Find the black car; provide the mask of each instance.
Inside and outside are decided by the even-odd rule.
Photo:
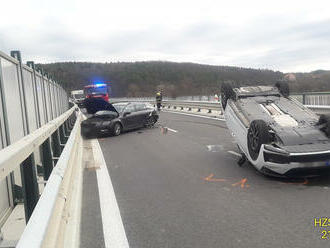
[[[159,117],[156,111],[153,106],[147,103],[133,102],[117,103],[111,104],[107,102],[102,99],[86,99],[84,102],[84,106],[86,110],[89,115],[89,117],[81,123],[81,133],[83,137],[93,137],[105,133],[109,133],[115,136],[120,135],[124,131],[145,127],[150,127],[154,125],[157,121]]]

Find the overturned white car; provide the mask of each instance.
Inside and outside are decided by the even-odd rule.
[[[223,84],[221,88],[221,100],[225,115],[227,126],[231,132],[242,154],[242,158],[238,163],[243,163],[247,159],[260,171],[265,174],[276,176],[310,176],[321,175],[330,171],[330,117],[323,115],[319,117],[296,100],[289,97],[289,88],[287,83],[283,82],[278,82],[275,87],[267,86],[246,87],[234,88],[229,84]]]

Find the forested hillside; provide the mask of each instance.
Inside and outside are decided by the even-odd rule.
[[[206,95],[219,93],[219,87],[222,82],[231,81],[237,85],[273,84],[277,81],[286,77],[291,80],[290,84],[293,91],[330,90],[330,72],[323,71],[312,73],[283,75],[285,74],[268,70],[262,70],[242,68],[237,67],[204,65],[189,63],[182,63],[151,61],[153,62],[138,62],[130,63],[124,62],[110,63],[69,62],[46,64],[40,65],[48,72],[55,77],[58,81],[63,82],[63,86],[68,90],[81,89],[86,85],[94,81],[104,81],[111,82],[113,94],[113,97],[130,96],[153,96],[157,88],[163,88],[165,94],[172,97],[183,95]]]

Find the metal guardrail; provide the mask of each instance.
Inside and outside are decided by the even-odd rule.
[[[330,105],[330,92],[305,92],[301,93],[292,93],[291,96],[301,102],[302,104],[307,105]],[[167,97],[163,97],[164,102],[165,101],[169,100],[173,101],[188,102],[218,102],[218,98],[217,100],[213,94],[213,96],[209,95],[205,96],[199,95],[201,96],[182,96],[174,98]],[[115,101],[153,101],[155,97],[135,97],[131,98],[113,98],[110,100]]]
[[[24,205],[26,221],[28,221],[39,198],[39,189],[37,179],[37,172],[35,168],[34,152],[40,148],[43,173],[43,179],[47,181],[51,173],[53,168],[56,164],[58,157],[60,156],[76,118],[74,112],[77,107],[72,107],[72,108],[57,118],[53,120],[16,142],[0,150],[0,180],[5,178],[7,176],[19,166],[23,169],[30,171],[32,173],[23,173],[22,180],[24,195]]]
[[[210,114],[213,110],[221,112],[220,113],[220,115],[223,111],[221,105],[219,102],[207,102],[187,101],[175,101],[167,100],[169,101],[165,101],[162,103],[165,108],[173,109],[177,109],[184,110],[184,108],[188,108],[188,112],[193,110],[193,108],[197,109],[197,112],[200,112],[202,108],[203,109],[207,110]],[[326,114],[330,113],[330,106],[318,105],[304,105],[313,111],[318,114]]]
[[[184,110],[184,108],[187,108],[188,111],[193,111],[191,110],[196,109],[198,113],[199,112],[203,109],[208,111],[210,113],[213,111],[220,111],[218,112],[222,113],[222,108],[220,103],[218,102],[197,101],[183,101],[169,100],[165,100],[167,101],[163,101],[162,104],[165,108],[171,108],[171,107],[175,109],[179,108],[180,110]]]
[[[74,178],[78,176],[82,158],[82,139],[80,133],[80,125],[82,114],[79,112],[74,126],[68,140],[60,157],[47,182],[46,186],[20,239],[17,247],[71,247],[77,247],[77,241],[73,237],[72,232],[77,232],[77,226],[73,223],[76,223],[71,211],[77,203],[71,196],[77,195],[74,192],[76,185],[72,184]],[[29,142],[31,146],[33,142]],[[71,110],[66,115],[73,111]],[[35,135],[40,136],[39,133]],[[58,120],[60,123],[62,120]],[[56,125],[54,122],[52,125]]]
[[[181,110],[193,111],[195,109],[197,112],[201,112],[201,110],[207,110],[208,113],[211,113],[212,111],[216,111],[220,112],[221,115],[223,111],[222,109],[221,104],[221,103],[217,101],[197,101],[177,100],[163,100],[162,103],[163,108]],[[304,105],[318,114],[326,114],[330,113],[330,105]],[[128,101],[141,102],[148,102],[150,103],[155,104],[155,100],[154,98],[150,98],[138,99],[132,98],[130,101],[130,98],[122,98],[118,99],[114,99],[113,102],[124,102]],[[295,99],[299,101],[296,97],[292,97]]]
[[[34,212],[35,207],[39,202],[38,174],[35,167],[35,162],[34,155],[36,150],[40,149],[43,173],[43,181],[47,183],[46,188],[54,190],[53,186],[48,186],[54,179],[48,181],[52,175],[61,175],[66,171],[59,164],[60,160],[66,157],[68,155],[63,152],[69,149],[66,144],[70,133],[73,134],[71,131],[74,125],[79,127],[79,117],[77,120],[76,113],[77,107],[72,107],[72,108],[60,116],[38,129],[14,143],[0,150],[0,180],[4,179],[19,167],[23,170],[29,171],[32,173],[22,173],[22,180],[24,201],[25,219],[29,226],[31,222],[35,224],[35,220],[30,220],[31,216]],[[33,234],[36,235],[41,232],[40,223],[37,223],[39,229]],[[53,208],[46,207],[43,211],[52,211]],[[20,247],[38,247],[31,244]],[[52,174],[53,168],[56,168],[53,173]],[[41,196],[44,200],[43,194]]]
[[[12,171],[16,169],[19,165],[21,163],[26,159],[34,152],[36,148],[43,144],[54,132],[61,128],[64,122],[68,120],[75,110],[75,106],[65,113],[57,118],[50,122],[13,144],[0,150],[0,180],[2,180]]]

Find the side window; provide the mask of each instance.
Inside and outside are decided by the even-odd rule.
[[[139,103],[137,104],[136,105],[136,111],[142,111],[146,109],[145,104],[143,103]]]
[[[135,108],[136,107],[132,104],[128,105],[125,109],[125,112],[131,112],[131,113],[136,111]]]

